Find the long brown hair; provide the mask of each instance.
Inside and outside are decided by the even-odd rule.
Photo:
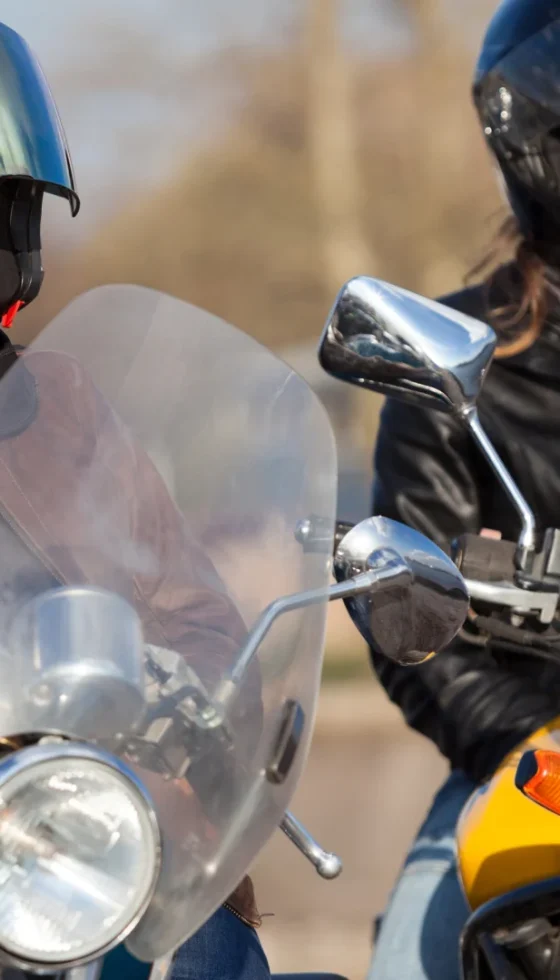
[[[486,256],[476,265],[468,276],[468,280],[483,278],[488,291],[489,306],[491,311],[490,321],[498,336],[498,345],[495,357],[500,358],[511,357],[526,350],[539,338],[549,310],[549,296],[546,265],[531,241],[522,236],[516,218],[512,214],[502,223]],[[516,271],[521,278],[521,296],[509,303],[496,307],[492,305],[491,295],[494,282],[503,271],[504,258],[513,258]],[[519,293],[517,288],[511,295]]]

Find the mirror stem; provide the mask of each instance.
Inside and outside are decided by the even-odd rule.
[[[536,528],[534,515],[523,495],[493,446],[480,422],[476,409],[471,409],[466,416],[470,430],[477,444],[504,488],[520,517],[522,525],[516,553],[516,563],[519,570],[526,571],[528,563],[536,548]]]
[[[266,608],[253,627],[239,656],[231,668],[228,676],[223,679],[213,697],[214,703],[218,703],[223,707],[236,692],[239,685],[265,637],[278,618],[286,613],[338,599],[344,599],[348,596],[367,592],[376,585],[380,577],[379,571],[370,570],[337,585],[331,585],[329,589],[311,589],[307,592],[300,592],[275,600]]]
[[[411,576],[406,565],[398,560],[398,556],[388,548],[386,556],[379,553],[380,562],[379,566],[360,573],[342,582],[332,585],[326,590],[322,588],[299,593],[277,599],[266,608],[249,634],[247,641],[239,656],[232,666],[228,675],[224,677],[213,697],[213,703],[225,709],[231,698],[235,696],[239,685],[263,641],[278,617],[286,613],[329,601],[357,596],[367,592],[379,591],[387,587],[393,587],[399,576],[405,580]],[[382,556],[385,560],[381,563]]]

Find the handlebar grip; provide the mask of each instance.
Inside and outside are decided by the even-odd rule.
[[[483,537],[471,534],[465,534],[454,542],[452,556],[459,569],[465,578],[486,582],[514,582],[516,569],[515,560],[516,546],[514,542]]]

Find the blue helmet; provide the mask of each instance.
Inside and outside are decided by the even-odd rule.
[[[4,24],[0,24],[0,316],[2,325],[7,326],[20,305],[29,303],[38,294],[42,280],[40,227],[44,191],[68,198],[73,215],[77,213],[79,204],[68,146],[57,109],[40,67],[23,38]]]
[[[503,174],[511,204],[524,234],[532,240],[543,258],[551,257],[554,251],[560,256],[560,0],[503,0],[489,25],[476,68],[473,90],[475,103],[487,141]]]

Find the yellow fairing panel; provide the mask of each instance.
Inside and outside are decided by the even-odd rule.
[[[532,736],[507,758],[491,780],[475,792],[466,805],[460,818],[457,834],[459,866],[465,892],[472,910],[498,896],[520,887],[560,875],[560,817],[529,800],[516,788],[514,780],[518,762],[525,750],[541,748],[560,752],[560,716]]]

